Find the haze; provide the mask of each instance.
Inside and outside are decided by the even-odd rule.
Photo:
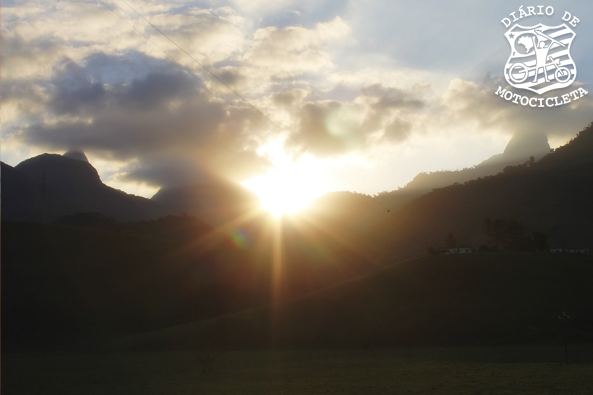
[[[531,111],[494,96],[495,87],[505,84],[501,72],[509,53],[501,20],[519,7],[515,2],[476,3],[434,1],[411,4],[400,1],[297,2],[235,1],[154,2],[138,1],[76,2],[4,1],[2,5],[2,161],[12,165],[42,152],[61,153],[71,149],[83,150],[107,184],[130,193],[150,197],[162,187],[201,183],[212,172],[248,186],[270,202],[289,201],[295,208],[328,191],[349,190],[371,194],[404,186],[419,172],[470,167],[502,151],[515,132],[536,130],[546,134],[552,147],[560,146],[590,122],[591,101],[583,100],[545,111]],[[559,23],[565,9],[581,19],[571,52],[579,71],[573,87],[589,87],[592,77],[592,43],[591,4],[558,1],[553,17],[533,17],[532,23]],[[147,22],[162,30],[169,40]]]

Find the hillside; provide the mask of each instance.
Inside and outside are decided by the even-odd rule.
[[[65,155],[45,154],[26,160],[13,167],[2,162],[3,201],[2,214],[3,220],[48,221],[81,212],[97,212],[123,221],[155,218],[165,213],[159,205],[143,197],[128,194],[105,185],[101,180],[95,168],[87,161],[82,152],[77,155],[68,151]]]
[[[232,233],[232,237],[217,231],[195,218],[169,216],[156,220],[120,224],[99,215],[75,215],[64,220],[65,224],[47,224],[3,221],[2,281],[3,295],[3,345],[5,350],[28,348],[66,347],[77,339],[94,342],[101,338],[144,331],[214,317],[268,303],[273,300],[284,300],[349,279],[373,268],[357,251],[356,246],[349,248],[322,230],[287,220],[277,234],[278,225],[268,224],[254,241],[237,232]],[[282,246],[282,250],[275,250],[274,245]]]
[[[267,298],[267,271],[257,272],[261,263],[255,254],[228,246],[228,237],[214,232],[204,234],[201,238],[187,243],[93,229],[53,224],[20,223],[3,221],[2,281],[3,303],[3,346],[5,350],[17,348],[60,347],[80,338],[97,340],[112,333],[131,333],[214,316],[264,303]]]
[[[81,213],[95,212],[119,221],[135,221],[153,219],[170,214],[177,215],[183,213],[196,216],[213,226],[219,227],[259,207],[259,197],[241,185],[213,176],[204,176],[202,184],[162,188],[150,199],[125,193],[110,187],[102,182],[96,169],[91,165],[83,152],[77,151],[69,151],[62,155],[46,154],[27,159],[14,167],[1,162],[4,188],[3,201],[3,219],[20,221],[49,222],[63,217]]]
[[[173,214],[185,213],[196,216],[215,227],[223,226],[231,221],[259,208],[260,200],[257,195],[241,185],[218,178],[210,177],[207,181],[201,184],[184,186],[161,188],[150,200],[156,203],[168,213]]]
[[[384,191],[374,196],[370,196],[351,192],[335,192],[326,194],[312,202],[306,214],[314,216],[327,223],[335,225],[346,231],[356,234],[362,233],[386,217],[387,209],[391,213],[395,212],[414,199],[432,191],[456,183],[463,183],[470,180],[497,174],[508,166],[522,164],[532,156],[537,160],[541,158],[550,152],[550,147],[546,135],[538,131],[526,131],[514,135],[508,143],[503,153],[495,155],[475,166],[461,170],[451,171],[444,170],[427,173],[420,173],[405,186],[392,191]]]
[[[593,293],[588,280],[593,277],[593,261],[591,257],[544,253],[494,253],[425,257],[389,266],[353,280],[279,305],[268,306],[219,318],[128,337],[112,343],[112,347],[132,349],[165,349],[257,347],[359,347],[366,342],[369,346],[404,345],[505,344],[519,342],[557,341],[562,332],[558,316],[563,311],[569,312],[572,322],[570,329],[571,341],[590,341],[593,331]]]
[[[414,200],[382,222],[372,227],[366,235],[368,241],[384,248],[388,257],[403,259],[424,254],[428,246],[438,247],[444,245],[446,235],[451,231],[458,241],[475,248],[486,241],[481,228],[485,217],[517,220],[525,226],[528,236],[534,229],[549,234],[551,247],[566,243],[573,248],[591,248],[593,237],[593,207],[590,203],[590,198],[593,194],[593,125],[590,125],[567,144],[536,162],[527,162],[522,165],[506,167],[502,173],[435,190]]]

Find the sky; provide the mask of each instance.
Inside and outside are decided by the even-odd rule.
[[[528,5],[512,1],[340,1],[304,0],[154,1],[122,0],[87,1],[1,1],[1,81],[2,103],[1,160],[11,165],[44,152],[61,153],[71,149],[83,150],[106,184],[130,193],[150,197],[161,187],[205,183],[211,173],[242,183],[268,199],[305,201],[328,191],[348,190],[372,194],[404,187],[417,173],[472,167],[493,155],[502,152],[514,132],[537,130],[546,133],[553,148],[562,145],[593,120],[593,95],[554,108],[532,108],[507,101],[495,94],[498,87],[509,88],[502,71],[511,52],[502,20]],[[573,85],[546,93],[542,97],[563,95],[579,88],[590,91],[593,72],[593,2],[557,1],[543,4],[554,9],[553,15],[531,15],[518,21],[522,26],[560,26],[566,11],[579,19],[570,52],[578,70]],[[512,92],[535,98],[532,92],[515,88]]]

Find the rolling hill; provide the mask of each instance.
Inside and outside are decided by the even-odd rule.
[[[325,231],[303,224],[286,222],[282,227],[282,232],[275,234],[278,224],[265,227],[257,240],[246,240],[236,233],[231,237],[214,229],[195,218],[170,216],[154,220],[121,224],[97,215],[79,215],[66,218],[68,224],[50,224],[3,221],[2,281],[3,295],[3,344],[5,351],[53,347],[60,348],[76,342],[95,343],[103,338],[205,319],[294,297],[355,277],[374,268],[354,247],[348,248]],[[81,220],[95,222],[101,229],[78,225]],[[282,245],[282,250],[275,251],[273,245]]]
[[[261,262],[255,254],[229,246],[229,238],[217,232],[205,232],[196,240],[183,242],[94,229],[54,224],[3,222],[2,280],[3,298],[3,345],[5,350],[16,348],[59,347],[79,339],[96,340],[113,333],[131,333],[209,317],[265,303],[266,271],[257,272]]]
[[[540,160],[506,167],[502,173],[440,188],[416,198],[370,227],[361,237],[352,237],[346,229],[350,212],[335,204],[335,210],[276,220],[257,215],[238,226],[237,222],[224,229],[234,240],[196,219],[187,231],[178,229],[174,217],[97,229],[86,229],[76,225],[77,216],[68,217],[71,225],[3,221],[3,292],[4,346],[9,350],[60,348],[77,341],[90,345],[129,335],[118,347],[139,348],[306,346],[344,346],[366,342],[381,344],[439,344],[526,341],[530,339],[550,339],[556,331],[558,310],[570,310],[573,316],[590,319],[593,300],[588,285],[593,265],[589,256],[575,257],[542,253],[499,253],[428,257],[400,263],[404,259],[425,255],[427,246],[441,246],[450,231],[459,241],[476,247],[484,241],[482,222],[485,217],[519,220],[527,229],[548,232],[551,245],[565,239],[575,247],[590,248],[593,225],[593,124],[568,143]],[[43,213],[67,211],[81,202],[92,201],[89,190],[129,199],[126,195],[103,185],[91,165],[79,158],[43,154],[3,173],[6,181],[3,209],[12,210],[20,200],[36,205],[41,197],[38,182],[30,179],[46,168],[46,203],[51,193],[64,198]],[[141,198],[139,208],[161,204]],[[353,205],[354,217],[364,219]],[[337,196],[326,196],[328,204]],[[356,204],[365,205],[363,195]]]
[[[459,242],[475,248],[486,242],[482,227],[484,218],[515,219],[525,226],[528,235],[535,230],[548,233],[551,247],[566,243],[573,248],[591,248],[593,237],[593,208],[590,198],[593,194],[593,123],[565,145],[537,161],[506,167],[502,173],[440,188],[415,199],[385,220],[373,226],[365,235],[368,241],[384,248],[387,256],[399,259],[409,258],[423,254],[428,246],[438,247],[444,245],[446,235],[451,231]]]
[[[351,192],[334,192],[324,195],[312,202],[306,213],[319,219],[327,224],[332,224],[353,234],[359,234],[365,232],[373,225],[384,220],[388,209],[392,214],[414,199],[430,192],[434,189],[440,188],[457,183],[463,183],[471,180],[496,174],[502,171],[505,167],[522,164],[532,156],[537,160],[550,153],[550,147],[546,135],[538,131],[526,131],[514,135],[507,145],[503,153],[495,155],[473,167],[455,171],[438,171],[427,173],[420,173],[405,186],[396,190],[382,192],[374,196],[370,196]]]
[[[593,261],[589,255],[575,256],[545,253],[485,253],[426,257],[391,265],[347,282],[280,304],[263,307],[213,319],[123,338],[111,343],[112,347],[137,350],[160,349],[217,349],[251,347],[359,347],[365,343],[372,346],[415,345],[491,344],[557,341],[562,334],[558,315],[565,310],[572,316],[571,341],[591,341],[593,334],[593,291],[588,283],[593,276]]]
[[[212,177],[204,184],[162,188],[152,197],[151,201],[157,203],[165,212],[177,215],[183,213],[196,216],[215,227],[220,227],[246,214],[259,209],[260,200],[257,195],[241,185],[218,178]]]

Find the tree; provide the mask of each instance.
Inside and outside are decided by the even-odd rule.
[[[494,249],[495,244],[494,240],[494,236],[492,219],[490,218],[485,218],[483,221],[482,227],[483,231],[487,238],[487,242],[488,246],[490,249]]]
[[[507,225],[507,221],[503,219],[495,219],[492,223],[492,233],[494,248],[498,249],[500,245],[504,247],[507,231],[508,226]]]
[[[490,252],[493,250],[486,245],[482,244],[481,244],[478,249],[478,252]]]
[[[483,222],[483,230],[488,239],[488,245],[494,250],[498,250],[501,246],[503,250],[512,251],[526,251],[545,250],[547,247],[547,235],[538,231],[533,233],[533,239],[526,235],[524,226],[519,221],[515,220],[498,219],[492,220],[486,217]]]
[[[532,234],[534,246],[535,247],[537,251],[544,251],[548,249],[548,236],[546,233],[539,231],[533,231]]]
[[[446,244],[448,248],[454,248],[457,246],[457,242],[455,237],[452,232],[449,232],[449,233],[446,238]]]

